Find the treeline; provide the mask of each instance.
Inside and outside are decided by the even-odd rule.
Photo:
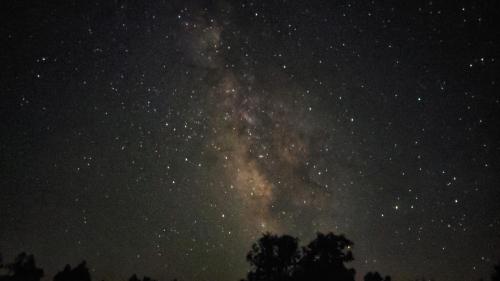
[[[352,268],[348,268],[346,264],[354,260],[351,249],[354,243],[342,235],[338,236],[332,233],[324,234],[318,233],[316,238],[306,246],[300,248],[298,244],[298,239],[288,235],[279,236],[268,234],[263,235],[257,242],[252,245],[252,249],[247,255],[247,260],[250,264],[251,268],[247,276],[246,281],[327,281],[333,280],[338,281],[354,281],[356,271]],[[388,276],[384,277],[377,272],[368,272],[363,279],[366,281],[389,281],[392,279]]]
[[[346,265],[353,260],[352,248],[353,242],[341,235],[318,233],[315,239],[305,246],[299,247],[298,239],[288,235],[279,236],[265,233],[258,241],[254,243],[246,258],[250,265],[250,269],[246,277],[239,281],[354,281],[356,271]],[[37,267],[34,256],[21,253],[14,262],[4,265],[0,258],[0,281],[40,281],[44,274],[43,269]],[[73,268],[67,265],[53,277],[53,281],[91,281],[91,276],[85,261]],[[364,277],[364,281],[391,281],[391,276],[384,276],[377,272],[368,272]],[[500,281],[500,265],[496,265],[490,281]],[[141,279],[134,274],[130,277],[128,281],[157,281],[149,277],[145,276]]]
[[[43,276],[44,278],[44,271],[36,266],[35,260],[33,255],[28,255],[25,253],[21,253],[16,257],[15,262],[5,265],[0,261],[0,281],[40,281]],[[59,272],[53,277],[53,281],[91,281],[91,276],[85,261],[73,268],[69,264],[65,266],[63,270]],[[134,274],[128,279],[131,281],[157,281],[145,276],[141,280]]]

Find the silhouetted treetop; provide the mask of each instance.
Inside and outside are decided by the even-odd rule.
[[[364,281],[383,281],[383,279],[381,275],[377,272],[368,272],[364,277]]]
[[[332,233],[324,234],[318,233],[316,238],[305,247],[299,250],[298,243],[298,239],[287,235],[278,236],[267,233],[254,244],[251,251],[247,254],[247,260],[251,266],[251,270],[247,276],[247,281],[259,281],[292,280],[296,281],[309,280],[321,281],[324,280],[353,281],[355,270],[346,268],[345,263],[349,262],[353,260],[353,256],[350,249],[353,243],[342,235],[338,236]]]
[[[387,276],[383,278],[378,272],[368,272],[364,277],[364,281],[391,281],[391,277],[389,276]]]
[[[491,280],[494,281],[500,281],[500,264],[494,266],[494,271],[492,275],[491,276]]]
[[[347,239],[342,235],[338,236],[332,233],[324,234],[318,232],[316,239],[311,242],[304,250],[305,254],[307,258],[314,262],[321,262],[337,266],[341,265],[345,262],[349,262],[353,260],[353,255],[350,249],[353,245],[353,242]]]
[[[129,279],[129,281],[141,281],[141,279],[138,278],[136,274],[133,274]],[[142,280],[142,281],[157,281],[149,277],[145,276],[144,276]]]
[[[353,243],[343,235],[338,235],[331,233],[317,233],[316,237],[306,246],[300,247],[297,238],[287,235],[277,235],[266,233],[252,245],[250,250],[245,257],[250,264],[250,269],[246,278],[240,281],[354,281],[355,273],[354,268],[348,268],[348,264],[355,259],[352,252]],[[0,254],[0,281],[39,281],[43,276],[43,270],[36,267],[34,256],[21,253],[13,263],[4,265]],[[53,281],[92,281],[87,265],[84,261],[73,268],[68,264],[54,276]],[[375,271],[366,273],[363,281],[391,281],[391,277],[382,275]],[[500,265],[496,265],[491,277],[491,281],[500,281]],[[157,281],[149,277],[145,276],[141,279],[134,273],[127,281]]]
[[[267,233],[254,244],[252,246],[252,250],[247,255],[247,260],[251,266],[251,271],[249,272],[247,277],[249,281],[268,280],[266,281],[283,280],[291,280],[296,263],[299,257],[298,246],[298,240],[288,235],[278,236]]]
[[[72,269],[70,265],[68,263],[63,270],[55,275],[53,279],[55,281],[91,281],[91,279],[90,274],[85,261],[81,263],[76,267]]]
[[[351,268],[347,268],[344,264],[352,261],[354,259],[351,250],[353,243],[342,235],[336,235],[332,233],[324,234],[318,233],[316,238],[303,249],[302,257],[300,263],[299,262],[301,272],[300,279],[303,280],[312,280],[321,281],[325,280],[352,281],[354,280],[355,270]]]
[[[28,255],[23,252],[17,256],[14,262],[5,266],[7,270],[7,274],[0,276],[0,281],[38,281],[42,278],[44,274],[42,269],[36,267],[35,260],[33,255]]]

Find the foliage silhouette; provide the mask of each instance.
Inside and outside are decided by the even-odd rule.
[[[492,275],[491,276],[491,280],[494,281],[500,281],[500,264],[494,266],[494,271]]]
[[[389,276],[384,277],[386,278],[382,278],[382,276],[377,272],[368,272],[364,277],[364,281],[391,281],[391,277]]]
[[[342,235],[338,236],[332,233],[324,234],[318,232],[316,239],[311,242],[308,246],[303,249],[303,255],[300,262],[300,268],[304,275],[299,279],[304,280],[309,280],[324,281],[328,280],[347,281],[354,281],[355,269],[348,269],[344,264],[350,262],[354,259],[350,249],[353,245],[353,242],[347,239]]]
[[[129,281],[142,281],[136,276],[138,275],[134,274],[129,278]],[[144,276],[142,280],[143,281],[157,281],[149,277],[145,276]]]
[[[70,268],[72,267],[68,264],[65,266],[64,270],[58,273],[54,276],[53,281],[91,281],[91,279],[90,274],[85,261],[83,261],[83,262],[73,269]]]
[[[353,256],[350,250],[353,243],[342,235],[338,236],[332,233],[324,234],[318,233],[316,238],[305,247],[299,250],[298,245],[298,239],[287,235],[278,236],[267,233],[254,244],[247,256],[247,261],[251,264],[251,269],[247,276],[247,281],[287,281],[291,280],[296,281],[308,280],[323,281],[331,280],[346,281],[354,281],[355,270],[347,268],[344,264],[353,260]]]
[[[5,266],[6,271],[7,269],[7,274],[0,276],[0,281],[39,281],[44,276],[44,272],[41,268],[37,268],[33,255],[28,255],[23,252],[17,256],[14,262]]]
[[[377,272],[368,272],[364,277],[364,281],[383,281],[383,279],[381,275]]]
[[[351,249],[354,243],[341,235],[331,233],[324,234],[318,233],[316,238],[305,247],[299,248],[298,239],[288,235],[279,236],[266,233],[253,245],[246,257],[251,266],[246,278],[241,281],[354,281],[355,272],[354,268],[347,268],[345,264],[354,260]],[[4,264],[0,253],[0,281],[40,281],[44,274],[43,269],[37,267],[33,255],[28,255],[23,252],[16,257],[14,263]],[[68,264],[54,276],[53,281],[91,281],[91,276],[84,260],[73,269]],[[390,276],[383,276],[377,272],[368,272],[364,277],[364,281],[392,281]],[[500,281],[500,264],[494,266],[494,270],[491,276],[491,281]],[[134,274],[127,281],[157,281],[145,275],[141,280]]]
[[[253,244],[252,249],[247,255],[247,260],[250,264],[252,269],[247,276],[247,281],[290,281],[294,276],[294,270],[299,257],[298,246],[298,240],[288,235],[278,236],[267,233],[260,238],[257,243]]]

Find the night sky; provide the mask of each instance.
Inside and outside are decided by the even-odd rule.
[[[488,275],[500,258],[500,31],[500,8],[492,1],[435,1],[159,1],[119,0],[111,1],[2,1],[0,5],[0,152],[0,251],[7,262],[22,250],[33,254],[49,278],[67,263],[75,264],[86,258],[95,280],[124,280],[134,273],[164,280],[176,278],[182,281],[208,280],[235,281],[244,277],[249,267],[244,258],[252,243],[264,232],[295,235],[303,244],[309,242],[317,231],[342,233],[355,242],[354,253],[358,281],[368,270],[377,270],[398,280],[414,280],[423,276],[439,280],[477,280]]]

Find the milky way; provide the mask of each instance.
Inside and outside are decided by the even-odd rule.
[[[352,240],[358,281],[365,272],[374,270],[393,276],[393,280],[413,280],[424,277],[439,280],[474,280],[487,275],[498,259],[500,224],[499,200],[500,118],[498,9],[487,3],[445,3],[306,1],[96,1],[59,3],[3,3],[0,65],[4,66],[0,81],[2,92],[0,147],[2,154],[0,165],[0,252],[5,263],[22,251],[32,252],[49,277],[65,265],[86,259],[96,280],[124,280],[134,273],[164,280],[241,280],[249,268],[245,257],[253,242],[264,232],[295,235],[305,245],[318,231],[342,233]]]
[[[225,30],[215,21],[197,17],[197,22],[184,22],[187,29],[194,29],[187,41],[187,56],[196,67],[207,68],[213,79],[208,93],[212,123],[212,134],[208,141],[220,163],[219,168],[228,180],[230,186],[224,186],[222,192],[235,192],[229,204],[240,205],[237,212],[250,223],[243,228],[254,239],[263,232],[274,232],[285,233],[293,229],[297,222],[298,217],[310,212],[313,219],[311,229],[316,229],[325,221],[318,220],[329,200],[328,184],[323,184],[311,174],[317,169],[313,153],[316,146],[321,149],[321,143],[315,139],[325,138],[326,133],[317,126],[310,108],[304,109],[297,99],[303,90],[297,85],[286,83],[286,69],[278,70],[274,82],[269,83],[269,87],[261,87],[262,81],[256,81],[253,71],[238,73],[228,68],[223,52],[225,48],[230,49],[231,45],[225,46],[220,36]]]

